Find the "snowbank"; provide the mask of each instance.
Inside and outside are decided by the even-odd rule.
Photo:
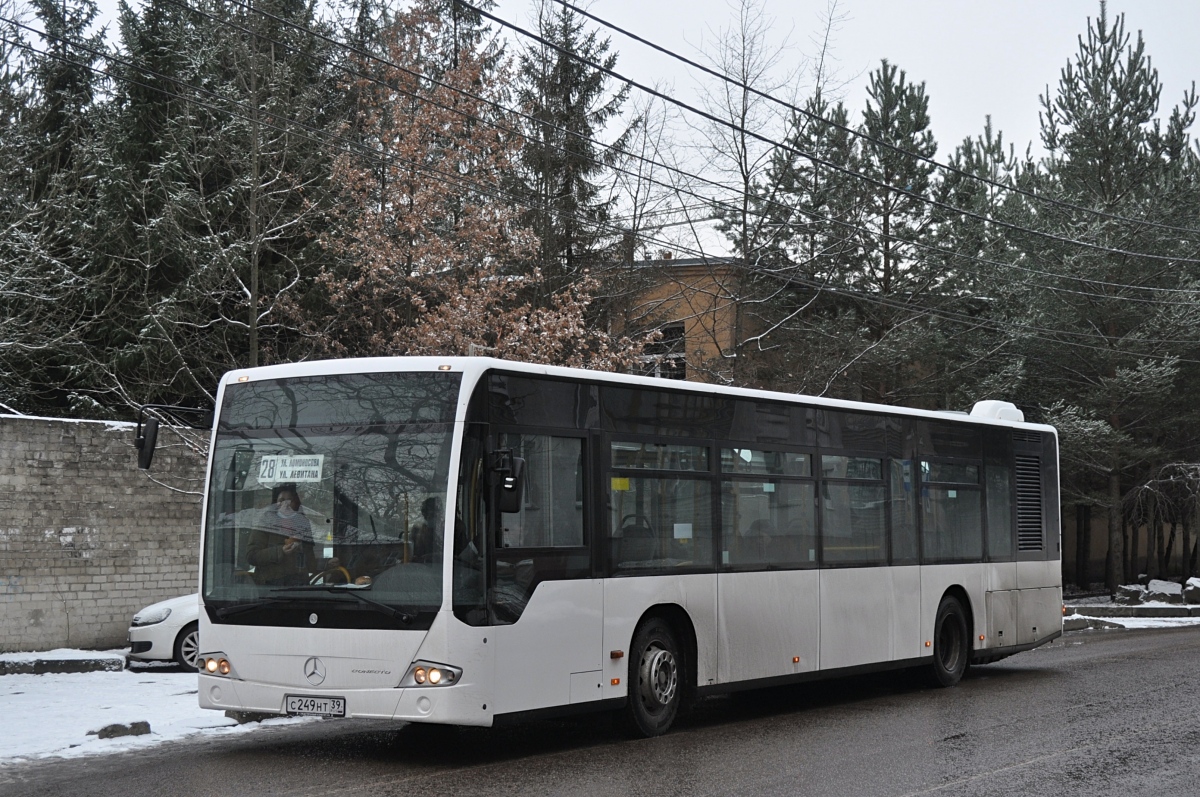
[[[198,708],[196,675],[191,673],[128,670],[124,671],[34,675],[7,675],[0,678],[0,704],[13,732],[0,734],[0,767],[27,760],[59,756],[74,757],[141,749],[195,734],[236,734],[252,732],[264,724],[287,724],[313,721],[313,718],[275,718],[259,723],[240,725],[220,712]],[[130,725],[136,722],[149,722],[150,734],[101,739],[94,733],[112,724]],[[60,650],[35,654],[40,658],[96,657],[96,652]],[[36,655],[32,654],[2,654],[7,657]]]

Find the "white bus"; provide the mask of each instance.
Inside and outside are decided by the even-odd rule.
[[[953,686],[971,663],[985,663],[1047,642],[1062,634],[1057,438],[1053,427],[1028,424],[1012,404],[980,401],[969,416],[476,358],[352,359],[265,367],[228,373],[218,389],[203,520],[200,705],[219,710],[375,718],[481,726],[570,712],[619,709],[634,733],[660,735],[696,696],[892,668],[923,666],[936,684]]]

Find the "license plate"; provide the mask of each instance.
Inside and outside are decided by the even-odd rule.
[[[302,696],[286,695],[285,710],[288,715],[312,715],[338,717],[345,717],[345,699],[338,697]]]

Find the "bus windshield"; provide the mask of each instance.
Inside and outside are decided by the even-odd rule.
[[[326,617],[346,617],[354,627],[369,627],[358,614],[382,614],[385,626],[395,617],[409,617],[439,608],[442,591],[441,566],[453,417],[458,388],[458,375],[417,373],[332,376],[253,383],[227,387],[214,448],[203,556],[203,595],[218,617],[245,622],[284,622],[287,606],[326,601],[338,607]]]

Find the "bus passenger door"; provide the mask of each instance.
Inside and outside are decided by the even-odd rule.
[[[522,432],[498,432],[495,442],[496,450],[510,450],[524,461],[524,494],[516,512],[494,512],[490,547],[493,564],[488,606],[496,642],[496,714],[506,714],[601,699],[602,695],[601,664],[603,592],[602,580],[592,578],[587,529],[588,507],[587,448],[584,436]]]

